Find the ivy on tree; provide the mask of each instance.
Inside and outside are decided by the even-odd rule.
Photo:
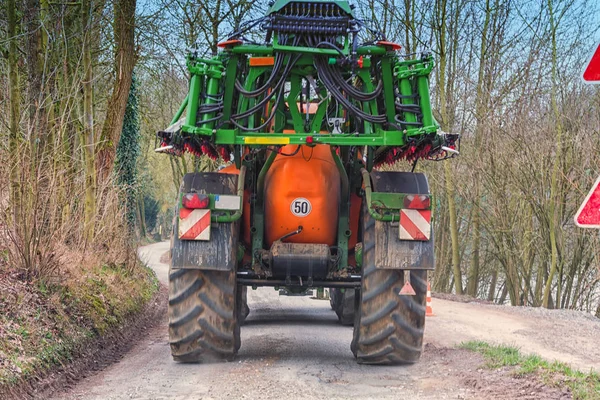
[[[116,179],[118,184],[122,189],[122,203],[125,209],[127,225],[132,232],[135,228],[136,216],[136,206],[138,192],[137,171],[137,161],[141,152],[140,145],[140,124],[138,102],[138,97],[137,80],[134,72],[127,103],[122,131],[116,151],[115,166]]]

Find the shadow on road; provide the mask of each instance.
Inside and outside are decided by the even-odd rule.
[[[306,309],[296,309],[274,310],[266,308],[256,310],[252,310],[243,326],[262,325],[300,325],[304,326],[309,325],[333,325],[346,328],[339,324],[333,311],[328,316],[324,313],[315,314],[310,312]]]

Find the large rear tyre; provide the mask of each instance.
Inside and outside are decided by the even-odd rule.
[[[238,303],[237,305],[238,317],[238,321],[241,326],[245,321],[250,312],[247,300],[247,287],[239,285],[238,286],[236,297]]]
[[[352,289],[346,289],[342,292],[340,289],[332,288],[330,292],[332,309],[336,312],[336,314],[340,323],[345,326],[351,326],[354,324],[355,316],[355,304],[356,290]]]
[[[337,292],[335,288],[330,288],[330,303],[331,309],[335,311],[338,306],[339,301],[339,297],[337,296]]]
[[[240,347],[240,330],[238,322],[236,295],[237,289],[235,271],[221,271],[186,269],[171,269],[169,275],[169,299],[168,306],[169,328],[169,341],[173,360],[181,362],[210,362],[233,359]]]
[[[404,270],[377,269],[375,263],[375,221],[370,215],[367,210],[363,208],[363,273],[360,296],[357,300],[357,311],[354,326],[354,333],[351,348],[358,362],[362,364],[379,364],[384,365],[414,363],[420,358],[422,351],[426,306],[426,270],[411,270],[411,284],[416,292],[414,296],[398,295],[404,284]]]

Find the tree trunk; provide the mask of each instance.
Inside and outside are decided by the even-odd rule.
[[[492,272],[492,276],[487,299],[489,301],[494,301],[495,297],[498,273],[495,269]]]
[[[434,226],[435,232],[435,241],[437,246],[435,256],[436,263],[435,267],[433,283],[434,289],[439,292],[447,292],[450,285],[450,264],[447,250],[449,246],[447,236],[448,217],[447,208],[444,201],[439,201],[440,205],[438,209],[437,204],[438,204],[437,197],[434,194],[433,198],[435,199],[434,203],[436,208],[436,214],[440,216],[436,221]]]
[[[505,285],[504,283],[503,288],[499,299],[498,304],[502,305],[505,303],[507,295],[508,295],[509,291],[508,292],[508,287],[505,282]]]
[[[135,16],[136,0],[119,0],[115,2],[114,21],[115,43],[115,67],[116,77],[112,94],[107,106],[107,113],[103,126],[97,153],[97,166],[98,180],[101,182],[105,181],[112,171],[115,157],[116,149],[121,134],[127,101],[131,84],[133,71],[137,58],[135,50]]]
[[[83,66],[83,78],[82,82],[83,100],[82,126],[83,124],[82,136],[80,141],[83,148],[83,158],[85,181],[84,224],[84,238],[89,242],[93,239],[96,209],[96,180],[94,150],[95,143],[94,132],[93,97],[93,76],[91,46],[92,36],[93,32],[91,31],[92,23],[93,7],[92,0],[82,0],[81,6],[82,31],[83,35],[82,44],[83,58],[82,62]]]
[[[448,200],[448,210],[450,222],[450,231],[452,250],[452,267],[454,275],[455,290],[457,294],[463,294],[462,279],[462,275],[460,263],[459,240],[458,235],[457,216],[454,195],[454,189],[450,164],[447,160],[444,164],[444,166],[446,189]]]
[[[477,198],[474,205],[472,226],[473,230],[473,252],[470,269],[469,269],[467,285],[467,294],[473,297],[477,297],[479,276],[480,262],[480,218],[478,209],[479,205],[479,199]],[[476,196],[479,196],[479,190],[477,187],[476,192]],[[476,187],[480,185],[476,183]]]
[[[447,0],[438,0],[435,5],[437,38],[436,37],[439,55],[438,80],[437,88],[440,105],[441,124],[442,130],[448,130],[451,126],[448,109],[446,69],[448,64],[446,48],[447,44],[446,40],[447,28]],[[458,228],[451,168],[448,162],[444,162],[444,170],[446,193],[448,204],[449,221],[452,250],[452,265],[454,276],[454,283],[456,294],[463,294],[462,281],[462,275],[460,267],[460,255],[458,237]]]
[[[527,226],[523,238],[524,247],[522,251],[522,261],[524,273],[523,284],[523,295],[521,304],[526,306],[530,305],[529,298],[531,290],[531,282],[535,257],[535,253],[533,248],[532,241],[533,232],[535,228],[533,223],[533,219],[531,207],[527,204],[522,204],[522,207],[526,207],[525,218],[528,225]]]
[[[550,19],[552,54],[552,73],[551,106],[554,116],[556,127],[556,147],[552,174],[549,200],[550,204],[548,218],[551,249],[551,265],[550,270],[544,291],[543,306],[549,309],[552,283],[558,264],[558,252],[556,236],[557,221],[556,204],[556,193],[559,179],[558,172],[561,161],[562,139],[562,129],[557,101],[557,49],[556,36],[557,26],[554,18],[553,5],[552,0],[548,0],[549,13]]]
[[[8,52],[9,88],[10,110],[9,130],[10,182],[10,204],[14,225],[18,226],[18,215],[17,208],[19,204],[19,175],[16,160],[17,160],[20,132],[20,95],[18,69],[17,27],[17,20],[15,0],[7,0],[7,17],[8,21],[7,28],[7,33],[9,41]]]
[[[139,191],[138,176],[138,161],[140,153],[140,131],[137,81],[135,75],[133,75],[121,136],[116,150],[115,167],[115,176],[117,184],[122,188],[120,200],[125,213],[127,224],[132,238],[136,227],[137,192]]]
[[[488,94],[484,85],[486,73],[488,46],[488,34],[491,12],[490,1],[486,0],[485,5],[485,17],[481,35],[481,42],[478,78],[476,92],[476,117],[475,140],[475,152],[481,155],[481,146],[487,112]],[[467,294],[476,298],[478,285],[480,264],[480,243],[481,233],[480,214],[481,192],[481,184],[479,168],[476,166],[474,169],[474,182],[475,186],[473,208],[474,213],[472,222],[473,232],[473,253],[468,277],[467,288]]]
[[[144,196],[140,191],[138,194],[138,198],[137,205],[138,203],[137,211],[138,215],[139,225],[140,238],[145,238],[147,234],[146,229],[145,213]]]
[[[42,70],[43,66],[40,55],[41,47],[40,4],[39,0],[24,0],[23,21],[25,30],[26,54],[26,60],[28,80],[27,90],[28,120],[29,118],[28,133],[29,137],[34,143],[37,136],[44,132],[44,127],[39,123],[43,120],[42,116],[43,110],[42,103],[43,99],[42,92]]]

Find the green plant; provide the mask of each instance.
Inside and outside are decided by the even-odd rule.
[[[557,361],[549,362],[536,354],[528,355],[523,355],[516,347],[500,345],[494,345],[481,341],[462,342],[458,347],[482,354],[485,358],[487,368],[494,369],[509,366],[515,366],[514,375],[522,377],[537,374],[543,382],[549,386],[560,387],[568,386],[574,399],[589,400],[600,398],[600,375],[596,372],[592,371],[585,373],[574,369],[566,363]]]

